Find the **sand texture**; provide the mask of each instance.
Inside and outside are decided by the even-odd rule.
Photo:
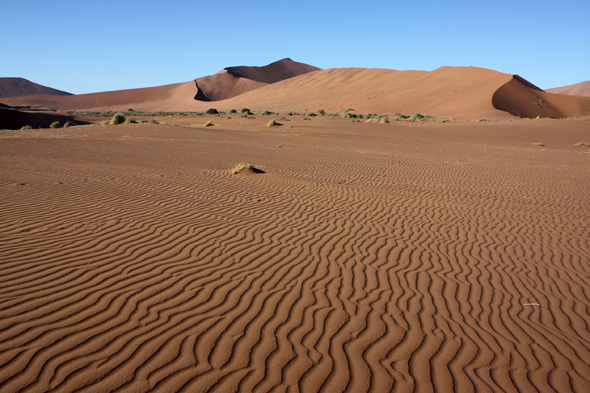
[[[590,149],[573,146],[588,136],[588,121],[544,119],[478,123],[352,123],[342,118],[293,119],[270,130],[264,118],[248,121],[213,118],[215,126],[206,128],[153,124],[138,124],[4,132],[0,139],[0,392],[590,392]],[[231,175],[232,166],[245,161],[266,172]]]

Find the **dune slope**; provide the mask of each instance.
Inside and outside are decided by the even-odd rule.
[[[590,81],[585,81],[576,84],[553,88],[545,90],[550,93],[558,94],[571,95],[586,96],[590,96]]]
[[[71,93],[55,89],[41,85],[35,83],[23,78],[4,77],[0,77],[0,98],[30,96],[41,96],[56,95],[58,96],[71,95]]]

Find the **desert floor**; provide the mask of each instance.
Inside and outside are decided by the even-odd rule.
[[[590,148],[576,147],[575,142],[590,142],[590,123],[587,119],[369,124],[334,118],[293,119],[278,127],[266,128],[267,117],[249,120],[212,117],[214,127],[201,126],[207,118],[166,118],[167,124],[134,124],[0,132],[0,392],[345,392],[502,392],[589,392],[590,384]],[[238,162],[249,162],[267,173],[232,175],[229,170]]]

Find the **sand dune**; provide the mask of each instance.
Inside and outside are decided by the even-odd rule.
[[[40,96],[55,95],[62,96],[72,94],[63,91],[40,85],[23,78],[0,77],[0,98],[28,96]]]
[[[215,101],[224,100],[258,88],[267,85],[317,70],[318,68],[306,64],[295,62],[290,59],[286,58],[262,67],[252,67],[246,66],[228,67],[213,75],[197,79],[196,84],[198,88],[198,92],[194,98],[201,101]]]
[[[548,89],[546,91],[550,93],[558,94],[571,95],[586,96],[590,96],[590,81],[585,81],[576,84]]]
[[[268,130],[260,118],[241,127],[235,118],[211,128],[145,124],[2,133],[0,139],[0,392],[275,392],[517,392],[590,392],[590,267],[588,150],[572,145],[588,132],[586,120],[545,120],[487,123],[371,124],[324,118],[307,121],[294,118],[288,126]],[[250,162],[267,173],[246,176],[231,175],[228,170],[239,161]],[[539,138],[546,142],[543,148],[529,144]]]
[[[329,113],[337,113],[352,107],[359,113],[392,114],[396,112],[407,114],[417,112],[434,116],[461,116],[474,119],[505,119],[516,116],[532,118],[537,117],[565,117],[590,115],[590,98],[547,93],[520,77],[477,67],[441,67],[431,72],[421,71],[399,71],[384,69],[341,68],[315,71],[270,84],[259,82],[232,74],[228,69],[214,75],[186,83],[150,88],[61,97],[27,97],[4,99],[4,103],[62,110],[78,109],[99,110],[125,110],[130,107],[134,109],[156,111],[205,111],[212,106],[225,111],[247,107],[254,110],[291,111],[303,112],[323,110]],[[248,67],[244,75],[256,74]],[[216,100],[214,104],[207,100]]]

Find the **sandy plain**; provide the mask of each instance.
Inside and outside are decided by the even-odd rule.
[[[590,142],[589,118],[374,124],[337,118],[292,116],[279,127],[267,128],[268,116],[251,119],[197,116],[160,119],[172,124],[130,124],[3,132],[0,136],[0,392],[433,392],[590,392],[590,148],[574,146],[579,141]],[[229,170],[239,162],[250,162],[267,173],[232,175]],[[214,127],[200,126],[212,118]]]

